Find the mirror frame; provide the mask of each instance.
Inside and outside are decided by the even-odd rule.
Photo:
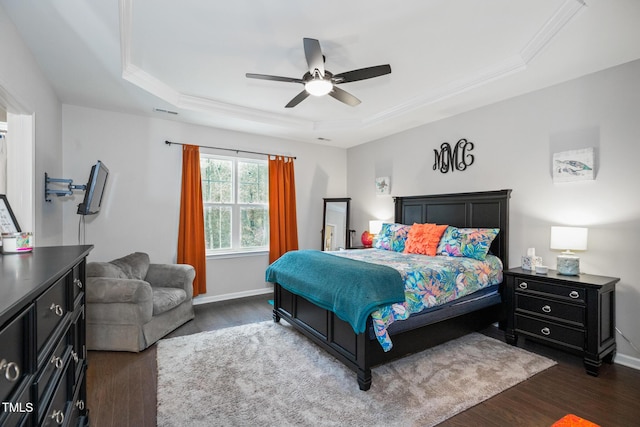
[[[350,234],[350,202],[351,198],[324,198],[323,213],[323,217],[321,235],[321,250],[324,251],[325,245],[325,233],[326,229],[327,209],[327,203],[343,202],[346,203],[346,213],[345,224],[345,242],[344,249],[351,249]]]

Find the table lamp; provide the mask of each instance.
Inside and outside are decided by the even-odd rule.
[[[363,246],[368,248],[372,246],[375,238],[380,231],[381,230],[383,221],[377,220],[369,220],[369,230],[365,230],[362,235],[361,239]]]
[[[557,270],[560,275],[579,275],[580,271],[579,264],[579,257],[574,254],[571,250],[587,250],[587,245],[588,229],[581,227],[572,227],[552,226],[551,230],[550,249],[565,250],[557,258]]]

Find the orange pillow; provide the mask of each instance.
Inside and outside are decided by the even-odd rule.
[[[404,252],[409,253],[422,254],[430,256],[435,256],[440,239],[448,225],[424,224],[420,224],[414,223],[408,234]]]

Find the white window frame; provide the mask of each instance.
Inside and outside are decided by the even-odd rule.
[[[238,162],[246,162],[262,164],[268,166],[268,160],[245,157],[225,156],[200,152],[200,159],[205,158],[223,160],[232,162],[232,203],[214,203],[203,201],[203,207],[212,206],[226,206],[231,207],[232,212],[231,219],[231,248],[215,249],[206,249],[206,255],[217,257],[244,255],[253,255],[257,254],[268,253],[269,249],[269,239],[267,234],[266,246],[247,248],[240,248],[241,215],[240,212],[242,207],[251,206],[260,206],[266,208],[268,213],[269,203],[256,204],[238,203],[238,197],[239,193]],[[268,187],[268,178],[266,184]]]

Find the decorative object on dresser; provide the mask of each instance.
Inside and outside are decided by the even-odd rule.
[[[121,351],[140,352],[167,334],[195,317],[192,300],[195,271],[191,265],[181,264],[151,264],[147,253],[137,252],[109,262],[91,262],[87,264],[87,349],[92,350]]]
[[[16,233],[21,231],[20,227],[16,218],[12,210],[6,195],[0,193],[0,233]]]
[[[0,257],[0,373],[0,400],[3,405],[0,417],[0,426],[37,426],[59,425],[83,427],[89,424],[86,397],[85,295],[84,291],[86,258],[93,246],[61,246],[57,247],[35,247],[33,252]]]
[[[505,301],[507,310],[506,341],[511,344],[516,345],[519,336],[538,341],[583,356],[586,372],[597,377],[602,361],[612,363],[616,352],[615,331],[615,285],[619,280],[618,278],[584,274],[577,276],[560,275],[556,270],[549,270],[545,276],[518,268],[505,271]]]
[[[551,249],[565,250],[557,258],[557,270],[559,274],[566,275],[578,275],[580,272],[579,261],[579,257],[574,254],[571,250],[587,250],[587,245],[588,229],[581,227],[569,227],[551,226],[551,232],[550,245]]]

